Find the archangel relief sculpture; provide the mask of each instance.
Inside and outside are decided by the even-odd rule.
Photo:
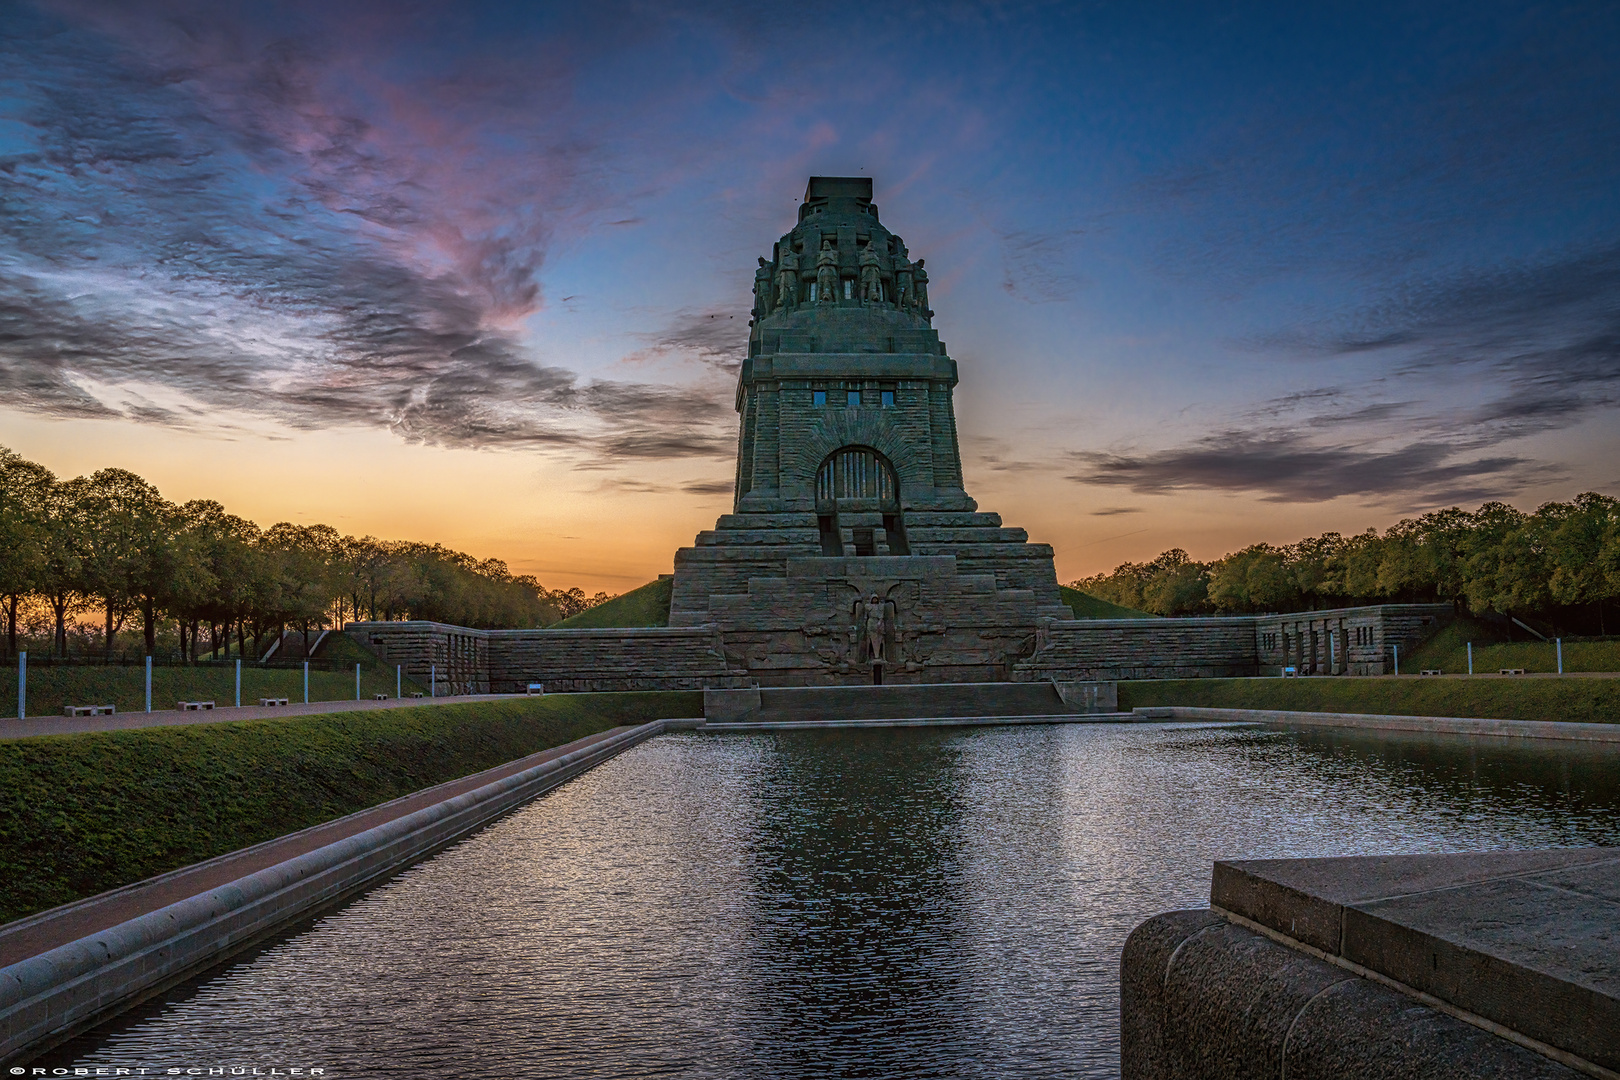
[[[886,608],[888,602],[874,592],[867,600],[860,602],[860,618],[864,631],[862,638],[862,659],[875,663],[885,663],[887,620]]]

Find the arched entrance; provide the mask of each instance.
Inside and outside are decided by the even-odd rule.
[[[833,556],[852,555],[909,554],[901,512],[898,480],[893,466],[883,454],[872,447],[855,445],[841,447],[825,458],[816,475],[816,506],[823,554]]]

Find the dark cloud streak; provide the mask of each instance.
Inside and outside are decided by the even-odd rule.
[[[615,455],[723,455],[726,411],[708,395],[675,387],[584,380],[567,368],[537,362],[518,345],[514,325],[541,304],[538,277],[557,220],[589,203],[580,148],[567,131],[534,129],[527,176],[501,181],[463,170],[456,153],[478,150],[476,130],[439,155],[426,142],[434,124],[454,125],[460,114],[548,113],[544,78],[481,87],[462,77],[424,134],[403,121],[369,120],[338,74],[349,59],[314,46],[315,32],[266,35],[247,20],[196,10],[123,19],[115,9],[91,7],[77,23],[13,7],[0,14],[0,68],[29,74],[0,82],[0,91],[17,103],[32,146],[0,158],[0,389],[11,404],[56,417],[116,416],[171,426],[208,423],[162,400],[114,401],[152,386],[204,408],[263,414],[302,429],[352,425],[388,428],[407,440],[462,447],[568,447]],[[523,101],[497,100],[515,85],[537,87]]]

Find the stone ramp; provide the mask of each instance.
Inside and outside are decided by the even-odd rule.
[[[705,691],[705,720],[710,723],[803,723],[919,719],[923,718],[1064,716],[1090,712],[1113,712],[1113,695],[1092,693],[1088,700],[1066,689],[1068,702],[1052,682],[1034,683],[952,683],[872,686],[784,687]]]

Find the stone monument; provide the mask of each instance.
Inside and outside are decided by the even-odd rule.
[[[759,296],[735,399],[741,417],[733,512],[676,554],[670,627],[714,626],[723,640],[727,665],[768,686],[993,681],[1013,678],[1013,664],[1034,654],[1042,621],[1072,617],[1059,598],[1051,548],[981,511],[965,491],[952,401],[958,370],[932,325],[922,260],[910,263],[904,243],[880,223],[869,178],[812,177],[794,228],[779,240],[756,274],[756,292],[774,278],[778,295],[774,306]],[[797,303],[814,286],[814,303]]]
[[[1393,671],[1394,651],[1418,642],[1450,616],[1450,605],[1389,605],[1266,616],[1078,620],[1060,600],[1051,549],[979,509],[965,489],[952,403],[958,368],[933,328],[926,265],[880,223],[869,178],[813,177],[794,226],[754,269],[751,333],[734,400],[740,419],[733,511],[676,554],[667,627],[482,630],[423,621],[350,623],[350,637],[424,683],[433,678],[459,692],[522,692],[530,683],[568,692],[663,689],[752,690],[760,708],[759,687],[1011,682],[1052,684],[1049,701],[1000,690],[994,700],[966,687],[920,692],[929,709],[964,707],[975,711],[927,715],[1005,715],[1100,708],[1100,680],[1255,676],[1294,668],[1299,674],[1372,675]]]

